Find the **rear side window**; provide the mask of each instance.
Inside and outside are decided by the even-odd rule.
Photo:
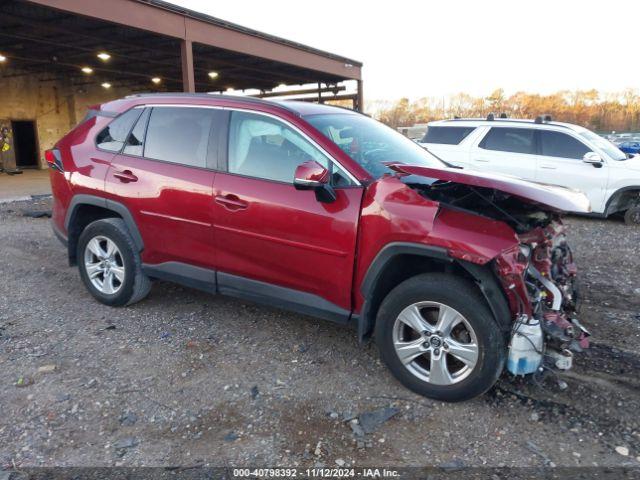
[[[119,152],[124,144],[131,129],[142,112],[142,109],[131,109],[115,119],[106,127],[100,132],[96,138],[96,144],[98,148],[112,152]]]
[[[480,148],[489,150],[518,153],[531,154],[535,154],[535,147],[534,136],[535,130],[523,128],[506,128],[492,127],[479,145]]]
[[[469,135],[476,127],[468,127],[434,126],[430,126],[421,141],[423,143],[457,145]]]
[[[152,159],[161,160],[188,166],[206,167],[207,151],[215,113],[215,109],[182,107],[154,107],[151,112],[144,143],[144,157]]]
[[[540,131],[540,147],[542,155],[556,157],[572,159],[582,159],[585,154],[592,150],[578,140],[564,133],[552,131]]]

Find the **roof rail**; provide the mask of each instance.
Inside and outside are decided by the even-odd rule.
[[[539,124],[552,121],[552,119],[551,115],[547,114],[545,114],[543,115],[537,116],[535,119],[535,123]]]
[[[266,104],[272,106],[278,106],[281,108],[293,113],[298,113],[292,109],[281,103],[276,101],[267,100],[254,97],[219,94],[215,93],[196,93],[174,92],[159,92],[155,93],[139,93],[127,95],[123,98],[130,99],[137,98],[172,97],[200,98],[229,100],[233,101],[256,104]]]
[[[487,117],[486,118],[487,121],[493,121],[495,120],[495,116],[494,113],[489,113]]]
[[[493,121],[497,123],[503,122],[503,125],[508,124],[526,124],[530,125],[535,123],[538,124],[552,122],[550,115],[544,115],[536,118],[536,120],[525,119],[509,118],[505,118],[501,117],[492,119],[488,117],[486,118],[465,118],[455,117],[451,119],[446,119],[441,121],[448,122],[460,122],[469,121],[474,122]],[[553,127],[557,127],[571,129],[570,126],[557,123],[553,123]]]
[[[506,113],[504,112],[502,112],[499,116],[500,119],[507,119],[508,117]]]

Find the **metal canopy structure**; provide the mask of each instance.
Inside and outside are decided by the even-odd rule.
[[[157,0],[3,0],[0,15],[0,52],[6,59],[0,68],[0,78],[37,74],[53,79],[64,77],[76,85],[101,83],[128,88],[133,92],[148,91],[168,91],[207,92],[256,89],[264,96],[274,96],[272,90],[280,85],[314,85],[313,89],[296,89],[314,95],[310,98],[322,101],[333,99],[352,99],[354,108],[361,110],[363,105],[361,69],[362,63],[253,30]],[[354,94],[337,94],[345,89],[337,84],[348,80],[358,82]],[[97,58],[100,53],[109,55],[108,59]]]

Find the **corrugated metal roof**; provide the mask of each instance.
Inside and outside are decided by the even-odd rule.
[[[156,7],[164,9],[183,16],[199,20],[213,25],[247,34],[273,42],[278,43],[315,54],[336,60],[342,61],[346,64],[362,67],[362,62],[321,50],[296,42],[255,30],[230,22],[193,10],[161,0],[135,0],[135,1]]]

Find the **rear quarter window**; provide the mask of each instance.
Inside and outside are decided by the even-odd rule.
[[[96,144],[99,149],[114,152],[119,152],[122,148],[134,124],[142,112],[142,109],[131,109],[121,115],[115,119],[96,136]]]
[[[456,145],[462,142],[471,132],[475,130],[475,127],[469,127],[437,126],[430,126],[421,141],[421,143]]]

